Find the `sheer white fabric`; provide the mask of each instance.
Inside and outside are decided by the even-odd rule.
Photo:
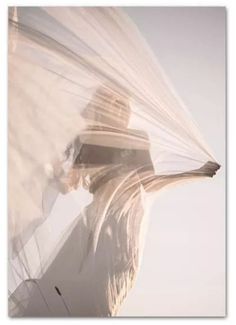
[[[100,298],[94,299],[86,287],[78,284],[78,290],[85,299],[73,307],[73,300],[70,304],[70,315],[105,316],[116,314],[135,277],[139,265],[145,206],[143,202],[144,193],[152,192],[156,193],[164,186],[183,180],[212,175],[219,168],[185,106],[173,89],[153,54],[137,28],[121,9],[116,8],[20,7],[9,9],[9,212],[10,314],[15,315],[28,315],[32,283],[25,280],[34,279],[38,293],[41,289],[36,279],[47,279],[47,274],[56,262],[60,251],[72,236],[76,245],[74,232],[78,229],[78,258],[75,262],[78,282],[93,283],[94,290],[100,292]],[[60,215],[53,211],[55,201],[71,194],[77,201],[76,212]],[[85,308],[85,302],[90,300],[92,308]],[[88,275],[85,282],[83,271]],[[95,282],[95,272],[98,278]]]

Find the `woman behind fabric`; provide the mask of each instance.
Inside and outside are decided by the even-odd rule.
[[[86,207],[79,217],[69,239],[51,266],[51,272],[55,271],[55,281],[59,282],[67,277],[69,282],[74,279],[71,288],[73,299],[67,298],[67,303],[70,307],[71,316],[112,316],[116,315],[121,304],[134,282],[140,261],[143,236],[144,213],[143,196],[144,192],[158,191],[164,186],[185,179],[207,176],[212,177],[219,167],[216,163],[209,162],[199,169],[180,174],[164,176],[155,175],[150,152],[150,145],[148,136],[145,132],[128,128],[131,113],[128,95],[115,87],[103,86],[98,89],[85,110],[83,115],[87,122],[87,128],[68,147],[65,153],[65,161],[72,161],[68,173],[64,173],[61,162],[54,165],[54,173],[61,192],[67,193],[81,185],[93,194],[93,202]],[[66,267],[61,270],[58,266],[58,262],[64,260]]]

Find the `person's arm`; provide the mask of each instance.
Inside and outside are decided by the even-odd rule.
[[[155,175],[155,171],[150,153],[150,146],[148,134],[142,131],[139,131],[149,144],[147,150],[141,150],[137,151],[138,153],[135,158],[137,162],[141,163],[141,167],[137,169],[140,181],[142,185],[146,192],[156,191],[165,186],[176,182],[188,179],[196,179],[202,177],[213,177],[218,169],[220,168],[220,165],[215,162],[208,161],[208,162],[198,169],[192,170],[187,172],[168,175]]]
[[[154,175],[148,174],[142,178],[142,184],[146,192],[151,192],[159,190],[163,187],[170,184],[183,180],[190,179],[196,179],[202,177],[213,177],[216,173],[216,172],[220,167],[220,165],[215,162],[208,161],[208,162],[198,169],[182,173],[175,174],[169,175]]]

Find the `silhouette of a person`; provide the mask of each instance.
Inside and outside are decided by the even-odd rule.
[[[119,94],[104,86],[99,88],[84,113],[85,118],[90,121],[85,133],[77,137],[66,151],[67,158],[71,156],[73,163],[68,174],[59,178],[61,191],[65,193],[76,188],[81,184],[93,194],[93,201],[81,214],[67,242],[54,263],[55,275],[55,281],[60,281],[69,277],[68,281],[75,279],[75,285],[71,287],[74,297],[69,303],[72,316],[109,316],[116,314],[128,291],[132,286],[135,278],[140,260],[140,249],[145,208],[143,204],[142,195],[143,191],[156,191],[166,185],[184,178],[192,178],[202,176],[212,177],[220,166],[213,162],[207,163],[199,169],[180,174],[164,176],[155,175],[149,149],[149,142],[147,134],[142,131],[127,129],[131,112],[127,96]],[[63,259],[66,267],[59,266]]]

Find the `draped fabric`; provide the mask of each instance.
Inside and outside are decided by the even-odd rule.
[[[140,261],[146,207],[144,198],[150,193],[156,193],[165,186],[180,181],[213,175],[219,167],[202,137],[189,112],[170,84],[157,60],[135,25],[120,8],[19,7],[9,9],[9,240],[9,270],[10,276],[9,291],[11,316],[28,315],[30,308],[30,297],[36,289],[48,308],[38,280],[46,291],[45,279],[50,282],[48,276],[54,269],[61,252],[73,243],[73,274],[84,300],[77,298],[77,304],[73,308],[74,301],[70,302],[71,315],[106,316],[116,314],[135,277]],[[71,196],[76,202],[76,210],[55,211],[55,203]],[[93,294],[82,282],[97,290],[97,299],[92,298]],[[90,300],[92,308],[84,307]],[[98,277],[98,283],[93,279],[96,272]],[[67,302],[72,298],[68,295]]]

